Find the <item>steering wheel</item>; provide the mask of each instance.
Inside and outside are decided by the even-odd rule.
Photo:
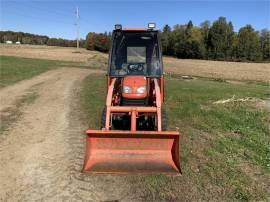
[[[144,69],[144,64],[142,63],[135,63],[133,64],[129,64],[127,68],[128,68],[128,69],[131,73],[134,72],[142,72]]]

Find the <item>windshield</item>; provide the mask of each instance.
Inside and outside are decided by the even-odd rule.
[[[161,65],[158,41],[157,32],[147,32],[116,32],[113,36],[113,44],[111,56],[110,67],[110,75],[115,76],[134,75],[157,76],[161,75],[162,69]]]
[[[127,47],[127,63],[146,63],[146,47]]]

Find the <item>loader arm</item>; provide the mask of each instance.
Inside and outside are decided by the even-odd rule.
[[[110,52],[108,66],[107,89],[106,103],[102,117],[102,123],[101,130],[94,130],[90,129],[86,131],[86,147],[83,171],[89,174],[153,174],[180,175],[181,171],[179,153],[180,132],[176,131],[167,131],[164,124],[165,116],[162,110],[164,99],[164,85],[162,55],[158,31],[152,29],[123,29],[118,25],[116,30],[113,31],[112,38],[112,46]]]
[[[157,123],[157,130],[161,132],[161,100],[160,87],[159,87],[157,79],[152,79],[154,80],[156,100],[156,106],[150,107],[134,107],[116,106],[112,106],[112,98],[116,80],[117,79],[113,78],[109,86],[106,101],[106,122],[105,129],[108,130],[110,129],[110,117],[112,112],[130,112],[131,114],[131,131],[136,131],[136,114],[139,112],[145,112],[156,113],[158,125]]]
[[[84,166],[84,171],[91,174],[146,174],[161,173],[171,175],[178,175],[181,173],[179,157],[179,132],[175,131],[161,131],[161,103],[160,90],[157,79],[154,80],[156,99],[156,106],[151,107],[121,106],[112,106],[112,100],[116,79],[112,79],[111,83],[109,87],[106,102],[106,126],[101,130],[87,130],[86,144],[86,156]],[[141,112],[154,113],[157,115],[158,125],[157,131],[136,131],[136,115]],[[131,131],[111,130],[110,122],[112,113],[122,113],[127,112],[131,114]]]

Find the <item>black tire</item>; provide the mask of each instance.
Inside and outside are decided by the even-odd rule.
[[[104,107],[102,112],[101,119],[101,129],[104,128],[105,128],[106,122],[106,107]]]
[[[167,130],[167,114],[165,108],[162,108],[161,114],[161,118],[162,124],[161,122],[162,130],[165,131]]]

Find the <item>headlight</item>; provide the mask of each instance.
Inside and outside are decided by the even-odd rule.
[[[137,93],[142,94],[146,92],[146,86],[142,86],[138,88],[137,89]]]
[[[132,91],[131,87],[127,86],[123,86],[123,93],[131,93]]]

